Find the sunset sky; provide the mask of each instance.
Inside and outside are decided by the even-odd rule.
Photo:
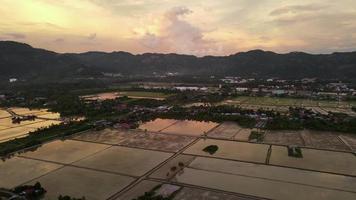
[[[112,51],[127,51],[133,53],[155,52],[192,54],[200,56],[205,55],[226,55],[253,49],[271,50],[282,53],[292,51],[304,51],[312,53],[327,53],[337,51],[356,51],[356,0],[222,0],[0,0],[0,40],[13,40],[28,43],[35,47],[43,48],[59,52]]]

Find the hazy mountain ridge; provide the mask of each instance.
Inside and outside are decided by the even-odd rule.
[[[24,76],[28,77],[33,76],[54,76],[59,78],[64,76],[79,75],[84,71],[87,73],[108,72],[127,74],[151,75],[154,72],[160,73],[175,72],[186,75],[209,75],[271,77],[290,78],[316,77],[323,78],[346,78],[355,79],[356,75],[356,52],[352,52],[325,54],[314,55],[301,52],[295,52],[284,54],[279,54],[269,51],[255,50],[233,54],[228,56],[212,56],[198,57],[190,55],[148,53],[136,55],[125,52],[113,52],[109,53],[103,52],[70,53],[62,54],[40,49],[33,48],[29,45],[16,42],[6,41],[0,41],[0,76]]]

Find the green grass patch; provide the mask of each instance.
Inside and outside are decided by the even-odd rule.
[[[218,149],[218,146],[216,145],[210,145],[206,147],[202,150],[205,152],[209,153],[211,155],[215,154]]]

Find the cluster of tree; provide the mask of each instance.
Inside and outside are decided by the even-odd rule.
[[[18,186],[13,189],[13,193],[25,198],[24,199],[32,200],[41,199],[43,199],[42,198],[46,192],[46,191],[41,185],[39,182],[37,182],[33,185],[22,185]],[[20,199],[19,197],[18,199]]]
[[[244,110],[237,107],[229,106],[202,107],[193,107],[187,108],[183,107],[175,106],[167,112],[157,113],[151,116],[157,118],[166,118],[184,120],[188,119],[189,120],[206,121],[210,121],[220,123],[226,121],[235,121],[240,125],[244,127],[253,127],[256,123],[255,119],[248,116],[244,115]],[[229,114],[233,112],[235,114]],[[242,111],[239,113],[237,112]]]
[[[338,120],[327,118],[316,118],[298,119],[290,118],[285,116],[282,116],[274,118],[268,122],[265,128],[265,129],[274,130],[296,130],[307,129],[325,131],[332,131],[352,133],[356,133],[356,118],[350,118],[352,117],[345,118]]]
[[[272,130],[300,130],[304,128],[303,123],[299,120],[293,120],[283,116],[278,116],[280,117],[276,117],[269,121],[268,122],[265,127],[265,129]]]
[[[202,150],[205,152],[210,153],[208,154],[212,155],[219,149],[217,145],[210,145],[206,147]]]

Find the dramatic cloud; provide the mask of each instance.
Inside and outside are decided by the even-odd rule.
[[[185,15],[189,15],[193,11],[185,7],[174,7],[163,14],[163,16],[159,16],[158,23],[152,26],[156,26],[156,33],[152,33],[147,27],[143,36],[140,38],[143,45],[153,50],[158,49],[163,52],[173,52],[190,54],[201,55],[212,54],[219,53],[220,49],[216,47],[214,41],[204,39],[204,33],[199,27],[195,26],[185,19]],[[147,26],[150,27],[151,23]]]
[[[61,52],[78,52],[94,50],[113,51],[128,51],[134,53],[155,52],[203,55],[211,54],[216,55],[225,55],[258,48],[280,52],[297,51],[304,51],[314,53],[327,53],[335,51],[356,51],[356,0],[350,0],[245,0],[226,0],[222,1],[210,0],[85,0],[29,0],[23,1],[3,0],[0,9],[0,40],[15,40],[28,43],[34,46]]]

